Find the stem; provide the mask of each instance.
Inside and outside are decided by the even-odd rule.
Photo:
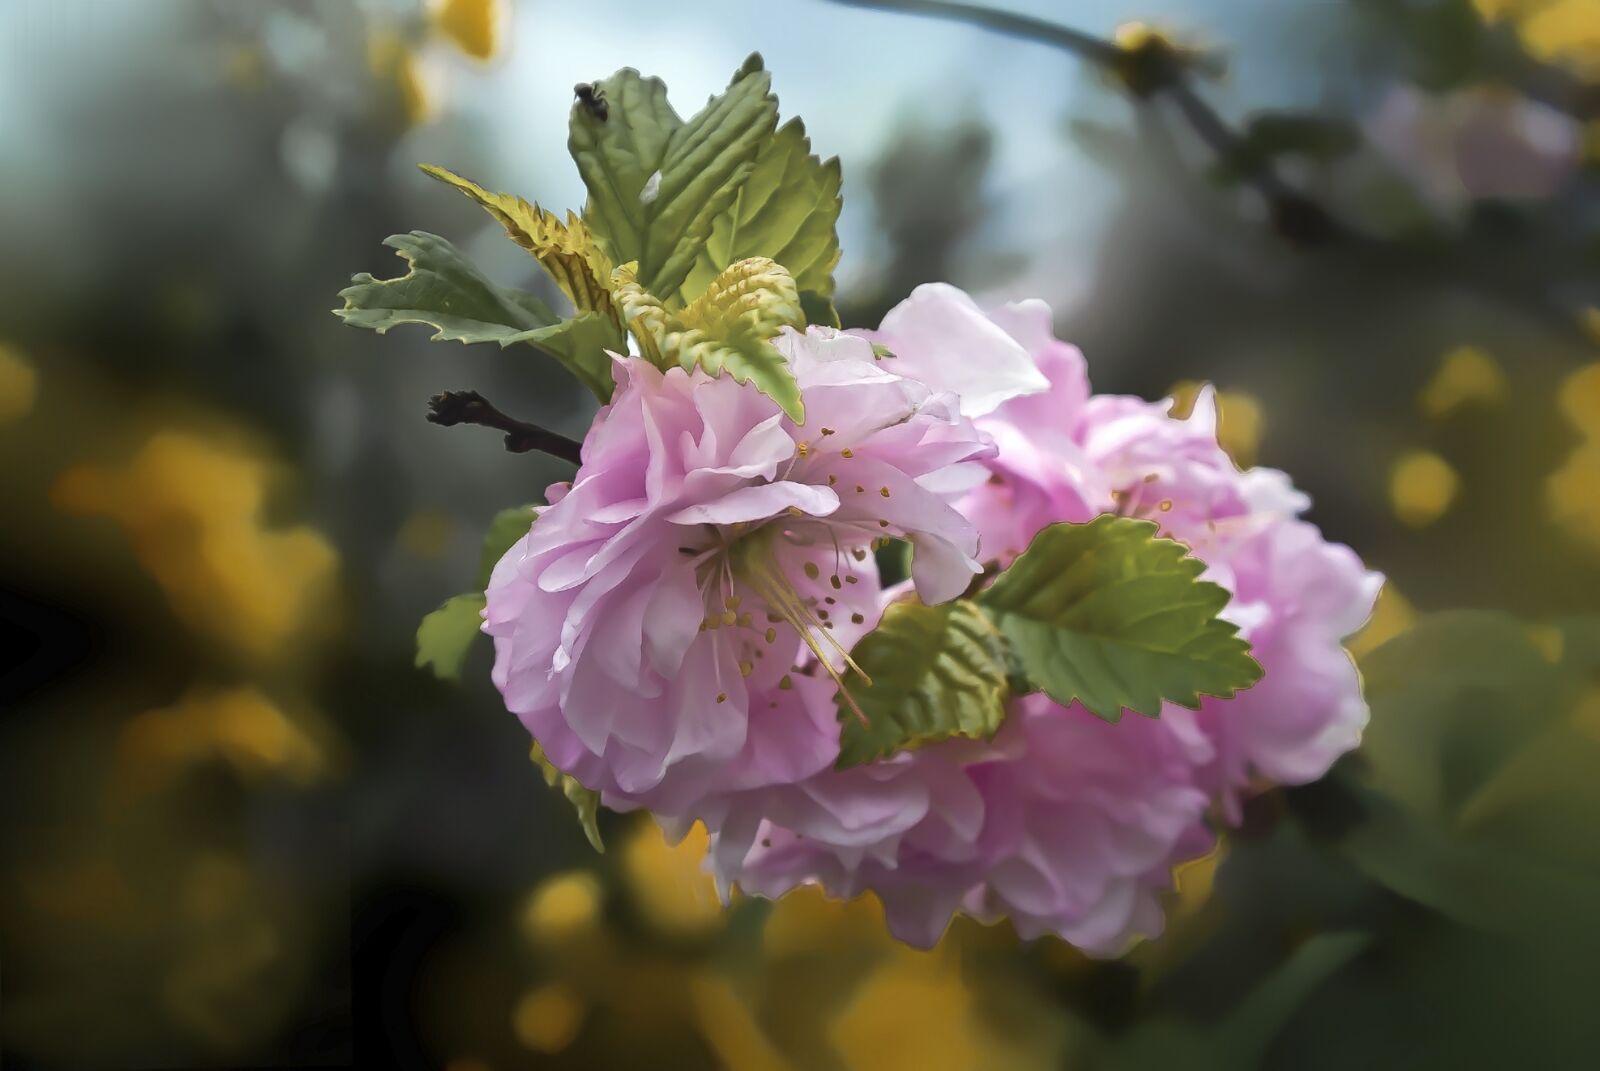
[[[516,420],[504,414],[475,391],[448,391],[434,396],[429,403],[428,421],[445,427],[463,424],[478,425],[505,432],[504,445],[509,452],[520,453],[535,450],[576,465],[581,465],[581,443],[537,425]]]
[[[1157,37],[1137,48],[1124,48],[1115,42],[1033,17],[947,0],[834,0],[846,6],[927,16],[975,25],[1000,34],[1035,41],[1071,53],[1104,69],[1139,104],[1166,95],[1213,155],[1220,160],[1246,159],[1244,137],[1231,127],[1197,93],[1190,82],[1189,64],[1183,54]],[[1288,241],[1298,246],[1324,245],[1335,239],[1360,237],[1355,229],[1337,219],[1328,209],[1284,181],[1270,161],[1251,162],[1242,181],[1265,200],[1275,229]]]

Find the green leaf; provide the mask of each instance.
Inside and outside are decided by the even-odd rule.
[[[525,340],[541,349],[564,365],[603,403],[609,402],[614,390],[613,361],[608,352],[627,353],[626,337],[611,317],[596,313],[586,313],[535,333]]]
[[[608,118],[603,122],[588,109],[575,104],[570,121],[569,147],[590,194],[584,215],[616,263],[638,261],[637,278],[645,290],[673,302],[713,230],[715,220],[729,208],[742,185],[752,174],[757,156],[776,128],[777,102],[758,54],[751,56],[735,74],[726,92],[714,98],[688,122],[680,122],[666,101],[663,84],[626,68],[598,85],[607,98]]]
[[[597,852],[604,853],[604,847],[597,823],[600,800],[599,793],[585,787],[574,778],[560,771],[547,757],[538,743],[534,741],[531,751],[531,758],[540,768],[547,785],[559,788],[574,809],[580,825],[591,845]]]
[[[464,662],[471,645],[480,632],[485,599],[482,593],[469,593],[453,597],[423,618],[417,631],[417,649],[414,664],[420,668],[429,668],[438,679],[454,681],[459,680]]]
[[[615,296],[644,356],[663,368],[675,364],[689,371],[699,366],[714,377],[726,371],[738,383],[750,382],[775,401],[796,423],[805,420],[799,388],[786,359],[770,342],[784,327],[804,324],[804,316],[792,278],[783,267],[763,258],[752,258],[733,265],[720,274],[697,299],[675,313],[634,281],[632,263],[619,268],[613,281]]]
[[[498,342],[520,341],[527,332],[556,324],[560,318],[536,295],[492,284],[449,241],[423,231],[388,237],[383,244],[395,249],[411,268],[405,276],[381,281],[364,272],[353,277],[352,285],[339,293],[345,307],[333,311],[347,323],[385,333],[396,325],[416,323],[436,327],[433,341]]]
[[[959,600],[932,607],[916,602],[898,602],[887,608],[879,625],[856,644],[851,657],[872,683],[862,687],[853,676],[846,680],[866,722],[862,723],[846,703],[841,703],[841,751],[836,766],[844,768],[876,760],[900,750],[955,737],[991,738],[1004,720],[1008,692],[1003,641],[986,615],[970,601]]]
[[[1155,522],[1105,515],[1085,524],[1055,524],[1041,531],[1022,555],[981,596],[1030,678],[1061,704],[1077,700],[1100,717],[1116,722],[1123,708],[1156,717],[1164,701],[1196,708],[1201,695],[1227,697],[1259,680],[1261,671],[1234,625],[1217,617],[1230,598],[1225,588],[1197,579],[1205,566],[1181,544],[1158,537]]]
[[[1339,844],[1341,850],[1366,875],[1395,892],[1472,926],[1517,937],[1600,951],[1600,924],[1594,923],[1591,905],[1600,900],[1600,842],[1592,833],[1600,819],[1600,735],[1579,716],[1585,702],[1595,702],[1590,624],[1580,619],[1555,628],[1534,628],[1506,614],[1460,611],[1431,615],[1371,654],[1363,663],[1372,716],[1356,761],[1340,767],[1339,776],[1355,794],[1364,817]]]
[[[749,177],[739,188],[728,210],[715,219],[712,230],[683,286],[682,299],[687,302],[702,291],[728,266],[751,257],[766,257],[786,267],[809,302],[808,311],[824,316],[823,305],[831,307],[834,285],[833,273],[841,254],[836,229],[842,203],[840,195],[841,177],[837,157],[824,162],[811,153],[803,123],[798,118],[790,120],[762,147]]]
[[[1107,1065],[1125,1071],[1154,1071],[1179,1066],[1206,1071],[1226,1071],[1260,1067],[1271,1044],[1298,1011],[1304,1008],[1318,989],[1372,945],[1371,935],[1356,930],[1319,933],[1304,941],[1263,981],[1214,1025],[1203,1025],[1171,1015],[1146,1018],[1118,1037]]]
[[[416,231],[384,240],[410,265],[406,275],[382,281],[364,272],[353,277],[352,285],[339,293],[345,307],[333,311],[347,323],[384,333],[401,324],[419,324],[434,327],[432,341],[492,342],[504,347],[517,343],[533,345],[561,362],[604,401],[609,399],[613,387],[606,349],[619,350],[626,348],[622,332],[609,318],[590,313],[562,322],[546,304],[532,294],[496,285],[485,278],[449,241],[426,232]]]
[[[799,297],[807,324],[836,328],[841,328],[841,321],[836,308],[831,299],[822,296],[813,291],[801,290]]]
[[[495,515],[483,539],[477,582],[480,588],[486,587],[494,567],[513,545],[527,535],[537,517],[537,509],[532,505],[505,509]]]
[[[683,122],[668,102],[666,85],[658,78],[641,76],[636,69],[624,68],[594,85],[607,102],[607,118],[602,121],[580,102],[573,104],[569,120],[569,150],[590,195],[583,215],[615,264],[641,258],[651,222],[641,197],[647,184],[664,163],[668,140]]]

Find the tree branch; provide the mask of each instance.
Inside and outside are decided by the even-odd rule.
[[[518,421],[504,414],[475,391],[452,391],[435,395],[429,402],[428,422],[447,427],[462,424],[478,425],[505,432],[504,445],[509,452],[520,453],[536,450],[576,465],[581,465],[581,443],[536,425]]]
[[[1362,238],[1359,231],[1337,218],[1331,211],[1285,181],[1269,159],[1252,159],[1243,136],[1226,123],[1195,91],[1190,76],[1195,60],[1154,33],[1131,47],[1029,16],[949,0],[834,0],[845,6],[942,18],[972,25],[1008,36],[1046,44],[1085,59],[1111,75],[1134,100],[1142,104],[1159,97],[1167,97],[1218,161],[1244,165],[1242,182],[1265,200],[1274,228],[1288,241],[1298,246],[1326,245],[1336,240]]]

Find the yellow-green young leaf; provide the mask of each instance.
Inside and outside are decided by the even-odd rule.
[[[486,588],[494,567],[512,546],[528,534],[537,516],[536,508],[530,505],[502,510],[496,514],[484,536],[480,553],[480,562],[477,582],[480,589]]]
[[[480,631],[485,600],[481,592],[454,596],[423,618],[417,632],[416,667],[430,669],[437,678],[453,681],[459,680],[463,664],[472,643]]]
[[[805,420],[798,386],[785,358],[770,342],[786,326],[803,325],[804,315],[792,277],[783,267],[765,258],[749,258],[724,270],[699,297],[679,312],[670,312],[620,272],[616,290],[643,355],[662,366],[676,364],[689,371],[698,366],[714,376],[727,372],[737,383],[752,383],[799,423]]]
[[[1195,708],[1201,695],[1227,697],[1259,680],[1262,672],[1234,625],[1218,617],[1230,594],[1218,585],[1197,579],[1205,566],[1181,544],[1157,537],[1156,523],[1106,515],[1085,524],[1058,524],[1045,528],[981,598],[998,623],[1029,679],[1060,703],[1080,702],[1099,717],[1116,722],[1123,708],[1156,717],[1164,700]]]
[[[554,214],[514,195],[491,192],[442,168],[425,164],[420,166],[425,173],[455,188],[479,204],[504,227],[509,237],[538,260],[580,313],[591,311],[613,316],[609,288],[612,265],[581,219],[570,213],[564,222]]]
[[[667,367],[671,362],[664,359],[660,341],[681,328],[659,299],[644,289],[637,281],[637,261],[630,261],[614,270],[612,282],[613,295],[625,325],[638,344],[640,355],[659,367]]]
[[[339,292],[345,307],[333,311],[348,324],[384,333],[401,324],[419,324],[434,328],[433,341],[492,342],[504,347],[520,342],[537,347],[563,363],[603,401],[609,400],[613,385],[607,349],[625,350],[625,339],[619,326],[608,316],[590,313],[562,322],[537,296],[491,283],[444,238],[418,231],[389,237],[385,242],[410,265],[403,277],[381,280],[366,273],[355,275],[351,286]]]
[[[688,302],[730,265],[750,257],[765,257],[785,266],[823,323],[833,318],[829,311],[834,290],[834,271],[840,256],[836,226],[842,203],[840,170],[837,157],[824,162],[811,153],[803,123],[797,118],[786,123],[762,147],[750,176],[739,188],[728,210],[716,217],[712,231],[682,289],[682,299]]]
[[[531,758],[540,768],[547,785],[559,788],[574,809],[580,825],[591,845],[598,852],[604,853],[604,847],[598,827],[597,818],[600,805],[599,793],[585,787],[574,778],[560,771],[547,757],[536,740],[531,748]]]
[[[733,77],[727,90],[685,123],[666,104],[663,84],[627,68],[597,84],[607,103],[605,120],[580,102],[571,113],[569,146],[590,194],[584,215],[617,263],[638,261],[637,280],[644,289],[673,305],[718,216],[724,213],[754,169],[756,158],[776,129],[777,103],[759,55],[752,55]]]
[[[873,683],[863,686],[853,674],[846,679],[851,695],[867,720],[864,725],[841,696],[841,750],[836,766],[843,768],[876,760],[900,750],[959,736],[976,739],[991,738],[1003,721],[1009,692],[1002,638],[984,612],[968,600],[958,600],[931,608],[915,601],[891,604],[878,626],[855,645],[851,657]]]

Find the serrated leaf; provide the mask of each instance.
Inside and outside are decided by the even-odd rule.
[[[519,343],[532,345],[560,361],[604,401],[609,400],[613,384],[607,351],[626,348],[621,329],[609,318],[592,312],[562,322],[536,295],[492,284],[449,241],[426,232],[416,231],[384,240],[409,264],[406,275],[384,281],[362,272],[339,295],[346,304],[334,312],[348,324],[384,333],[398,325],[417,324],[434,328],[432,341],[491,342],[504,347]]]
[[[786,326],[801,326],[805,320],[793,279],[783,267],[765,258],[751,258],[728,267],[686,308],[673,313],[636,281],[632,263],[619,267],[613,279],[614,293],[643,356],[662,367],[701,368],[714,377],[726,371],[737,383],[752,383],[799,423],[805,419],[799,388],[784,356],[770,342]]]
[[[421,169],[430,176],[455,188],[477,203],[502,225],[509,237],[538,260],[580,313],[595,312],[615,317],[609,292],[612,264],[581,219],[570,213],[565,221],[550,212],[515,195],[491,192],[472,182],[434,165],[422,164]]]
[[[480,588],[486,588],[493,569],[515,543],[528,534],[537,517],[537,508],[531,505],[506,509],[498,512],[492,520],[482,542],[477,583]]]
[[[594,90],[606,100],[606,117],[603,121],[581,102],[573,104],[570,117],[568,146],[589,194],[584,217],[615,263],[640,259],[650,222],[641,200],[646,186],[663,165],[669,138],[683,123],[668,101],[666,85],[658,78],[641,76],[637,70],[627,67],[594,84]]]
[[[438,679],[459,681],[464,662],[471,645],[480,632],[483,611],[486,601],[482,593],[469,593],[453,597],[423,618],[417,630],[416,667],[430,669]]]
[[[585,787],[574,778],[560,771],[548,758],[535,740],[531,750],[531,758],[540,768],[547,785],[553,788],[558,787],[574,809],[580,825],[591,845],[597,852],[604,853],[604,847],[598,827],[597,820],[600,803],[599,793]]]
[[[1031,679],[1060,704],[1077,700],[1098,716],[1116,722],[1123,708],[1156,717],[1164,700],[1195,708],[1201,695],[1228,696],[1260,679],[1261,671],[1234,625],[1217,617],[1230,598],[1225,588],[1197,579],[1205,566],[1178,543],[1158,537],[1155,522],[1106,515],[1084,524],[1055,524],[1043,530],[981,597]]]
[[[584,214],[617,263],[637,261],[637,280],[644,289],[673,305],[715,223],[753,171],[758,153],[776,129],[777,103],[759,56],[752,56],[735,74],[727,90],[685,123],[680,121],[666,102],[664,85],[627,68],[598,84],[607,101],[607,119],[602,121],[587,108],[575,104],[570,121],[569,147],[590,194]]]
[[[347,323],[384,333],[401,324],[422,324],[436,328],[433,340],[470,342],[518,340],[529,331],[554,325],[560,319],[537,295],[492,284],[449,241],[427,232],[417,231],[388,237],[383,244],[397,251],[410,268],[405,276],[382,280],[360,272],[339,295],[346,304],[334,312]]]
[[[870,762],[901,750],[955,737],[991,738],[1002,724],[1009,695],[1002,638],[984,612],[968,600],[958,600],[932,607],[913,601],[891,604],[878,626],[856,644],[850,656],[873,683],[864,686],[852,675],[847,681],[851,694],[867,721],[863,725],[846,703],[841,703],[841,751],[836,766],[843,768]]]
[[[749,177],[739,188],[728,210],[716,217],[711,232],[683,286],[682,297],[686,302],[702,291],[728,266],[750,257],[764,257],[783,264],[807,299],[807,310],[825,318],[811,321],[825,323],[834,290],[834,270],[841,255],[836,228],[842,203],[840,167],[836,157],[824,162],[811,153],[803,123],[797,118],[786,123],[761,148]]]

